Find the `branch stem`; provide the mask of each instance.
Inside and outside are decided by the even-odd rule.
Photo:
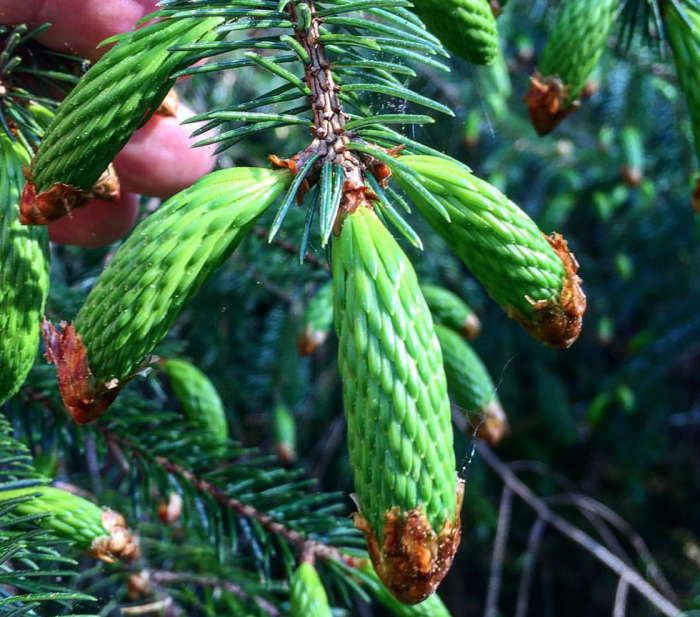
[[[310,91],[309,99],[312,110],[314,139],[311,144],[295,157],[296,168],[300,168],[309,157],[320,154],[316,169],[325,163],[341,166],[343,170],[343,195],[340,206],[340,210],[352,211],[361,205],[370,205],[366,194],[367,190],[363,176],[364,166],[359,155],[345,147],[350,140],[344,128],[350,117],[344,110],[339,95],[341,87],[335,80],[324,44],[320,40],[322,19],[316,16],[315,0],[305,0],[311,16],[309,27],[304,29],[303,20],[298,18],[297,8],[292,1],[286,6],[290,19],[295,24],[294,38],[303,49],[308,59],[304,64],[304,80]],[[311,185],[316,180],[312,171],[310,175]]]
[[[336,548],[312,539],[301,533],[289,528],[253,507],[227,495],[218,487],[199,477],[195,473],[163,456],[156,456],[153,460],[168,473],[180,476],[186,480],[198,491],[209,494],[220,506],[231,510],[241,516],[254,520],[259,523],[261,527],[270,533],[282,538],[297,550],[300,556],[312,554],[323,561],[339,560],[351,567],[355,567],[356,561],[353,557],[343,554]],[[140,449],[137,445],[122,437],[109,431],[97,424],[96,426],[108,442],[117,442],[136,454],[140,454]]]
[[[183,584],[214,589],[222,589],[243,600],[254,600],[259,608],[271,617],[280,617],[281,613],[275,606],[263,598],[258,596],[251,597],[245,590],[238,585],[232,582],[215,578],[199,576],[195,574],[163,571],[157,571],[155,572],[149,572],[149,579],[156,583],[164,585]]]

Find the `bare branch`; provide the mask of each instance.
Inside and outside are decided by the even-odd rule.
[[[532,526],[528,542],[526,563],[521,577],[518,594],[515,617],[526,617],[528,612],[530,593],[536,567],[537,559],[543,536],[547,526],[546,522],[542,518],[538,518]]]
[[[626,577],[621,577],[618,583],[615,599],[615,602],[613,612],[613,617],[625,617],[629,587],[629,584],[625,578]]]
[[[122,614],[129,615],[162,614],[164,610],[172,605],[172,598],[166,598],[154,602],[131,607],[120,607]]]
[[[683,615],[682,611],[667,598],[654,588],[634,569],[625,564],[622,560],[596,541],[590,536],[561,517],[550,509],[543,500],[536,496],[496,455],[485,443],[476,443],[477,450],[487,465],[496,473],[508,487],[524,501],[548,524],[583,548],[620,576],[625,578],[629,586],[633,588],[664,615],[671,617],[677,617]]]
[[[496,617],[498,610],[498,604],[500,593],[503,567],[505,559],[505,555],[512,514],[512,506],[514,495],[513,491],[507,486],[503,489],[499,510],[498,527],[493,549],[488,589],[484,613],[484,617]]]
[[[564,489],[569,493],[575,493],[578,489],[571,481],[562,474],[543,463],[536,461],[515,461],[508,463],[508,467],[516,473],[523,471],[531,472],[540,475],[549,479]],[[609,549],[629,565],[632,567],[633,563],[626,551],[604,520],[597,514],[582,507],[581,512],[596,531],[602,540]],[[549,504],[548,499],[556,500],[556,496],[545,499]],[[662,590],[664,588],[659,585]]]
[[[548,504],[574,505],[584,513],[588,512],[592,513],[608,522],[628,539],[645,565],[646,573],[669,599],[676,602],[677,598],[670,584],[661,570],[642,537],[621,517],[605,505],[589,497],[578,494],[565,494],[550,497],[546,500]]]
[[[184,584],[215,589],[222,589],[235,596],[244,600],[254,600],[257,606],[271,617],[280,617],[281,613],[275,606],[263,598],[258,596],[251,597],[244,589],[232,582],[215,578],[198,576],[194,574],[162,571],[149,572],[149,580],[163,585]]]

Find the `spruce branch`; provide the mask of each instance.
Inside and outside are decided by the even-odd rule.
[[[261,596],[255,596],[251,597],[249,593],[239,585],[232,581],[185,572],[176,572],[156,570],[145,570],[140,573],[140,577],[146,581],[146,585],[151,582],[157,585],[171,586],[176,585],[184,585],[225,591],[245,601],[252,601],[270,617],[280,617],[282,614],[278,608]],[[129,609],[122,608],[122,612],[133,611],[133,608]]]
[[[241,516],[255,521],[265,530],[274,535],[282,538],[297,550],[300,555],[312,555],[326,561],[340,561],[352,566],[356,560],[343,554],[336,548],[316,540],[277,521],[273,517],[238,499],[228,496],[221,488],[202,478],[184,466],[162,456],[154,456],[153,461],[166,472],[184,479],[200,492],[205,493],[212,497],[217,504],[236,513]],[[97,428],[107,441],[129,449],[134,455],[141,456],[147,455],[140,446],[132,441],[113,432],[101,425],[97,424]]]
[[[312,133],[314,137],[312,143],[288,162],[273,158],[273,164],[284,166],[292,166],[292,170],[305,169],[305,164],[313,157],[317,157],[318,165],[329,164],[341,167],[343,192],[340,204],[331,205],[347,211],[366,202],[365,196],[366,188],[363,176],[363,166],[358,156],[353,152],[345,149],[350,140],[344,127],[351,118],[344,109],[340,98],[341,86],[336,82],[321,34],[321,20],[317,15],[315,0],[310,0],[301,6],[308,7],[308,11],[301,12],[293,2],[288,3],[285,9],[294,27],[294,38],[301,49],[304,60],[304,80],[309,92],[308,96],[312,114]],[[318,182],[312,175],[309,183]]]
[[[199,477],[184,467],[164,457],[158,456],[155,460],[163,469],[172,474],[183,477],[198,490],[211,495],[218,504],[233,511],[242,516],[256,521],[267,531],[282,538],[297,549],[305,557],[310,554],[325,561],[333,560],[342,561],[350,565],[354,564],[354,559],[342,553],[335,548],[312,539],[301,533],[291,529],[276,521],[270,516],[261,512],[249,505],[243,503],[239,500],[229,497],[219,488],[207,481]]]
[[[288,241],[282,238],[276,237],[271,243],[272,245],[277,247],[288,254],[296,256],[300,254],[300,250],[299,247]],[[311,254],[306,254],[304,260],[319,269],[329,271],[330,269],[327,263],[323,260]],[[258,237],[265,240],[268,240],[269,231],[261,227],[255,227],[252,232]]]

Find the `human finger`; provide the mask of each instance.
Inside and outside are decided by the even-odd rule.
[[[203,135],[193,139],[188,136],[198,125],[183,125],[179,123],[195,114],[186,106],[180,103],[175,117],[154,116],[145,126],[134,134],[129,142],[115,159],[114,164],[123,189],[155,197],[167,198],[188,187],[198,179],[213,170],[216,161],[213,155],[214,146],[192,148],[193,143],[208,136]]]
[[[123,192],[117,202],[109,202],[96,199],[91,201],[86,207],[73,210],[70,214],[48,225],[49,239],[57,244],[72,245],[95,248],[112,244],[128,233],[134,226],[139,210],[139,201],[137,196],[131,193]]]
[[[25,23],[31,26],[37,26],[49,22],[53,26],[39,36],[39,40],[48,46],[95,61],[104,54],[109,47],[96,49],[97,45],[104,40],[119,33],[132,30],[138,21],[156,9],[156,0],[111,0],[107,1],[83,0],[1,0],[0,5],[0,23],[10,25]]]

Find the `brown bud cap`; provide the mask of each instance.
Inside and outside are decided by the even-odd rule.
[[[503,9],[501,5],[499,0],[489,0],[489,4],[492,10],[493,16],[496,18],[502,13]]]
[[[623,166],[620,170],[620,174],[622,179],[626,184],[632,188],[637,188],[640,186],[643,179],[643,173],[641,169],[636,168],[628,166]]]
[[[368,171],[372,174],[382,188],[387,188],[392,173],[389,167],[384,163],[374,158],[371,158],[366,166]]]
[[[454,524],[448,515],[438,535],[432,528],[422,505],[407,512],[401,512],[397,506],[386,512],[381,537],[381,546],[375,532],[360,512],[354,514],[354,525],[363,532],[373,566],[379,578],[393,596],[403,603],[411,605],[420,603],[433,594],[449,570],[461,539],[460,513],[463,499],[464,481],[460,479],[457,485],[457,503]]]
[[[54,325],[44,317],[41,330],[46,346],[45,356],[49,363],[55,364],[58,368],[58,380],[59,388],[65,408],[77,424],[85,424],[102,415],[111,405],[127,380],[120,383],[116,380],[103,384],[96,384],[88,363],[87,350],[74,326],[65,322],[60,322],[61,332]]]
[[[280,442],[275,445],[275,452],[280,461],[285,465],[289,465],[293,463],[297,460],[297,453],[296,449],[292,445],[288,443]]]
[[[107,201],[115,201],[119,198],[120,190],[119,181],[111,164],[97,182],[89,191],[70,185],[58,182],[53,184],[48,190],[38,194],[36,187],[31,178],[31,171],[24,167],[23,171],[27,181],[22,193],[20,204],[20,222],[25,225],[46,225],[68,215],[72,210],[86,206],[92,199],[97,198]]]
[[[97,538],[92,542],[91,550],[96,557],[108,563],[113,563],[118,560],[122,560],[126,562],[131,562],[138,558],[139,554],[139,549],[136,540],[127,527],[125,519],[122,515],[108,509],[103,512],[102,519],[102,524],[108,535]]]
[[[105,201],[117,201],[120,196],[120,182],[115,170],[113,164],[110,164],[93,187],[91,191],[92,192],[93,198]]]
[[[565,271],[562,289],[559,299],[552,298],[536,301],[530,301],[534,310],[534,316],[530,319],[511,306],[508,310],[509,316],[515,319],[536,339],[551,347],[559,349],[570,347],[577,339],[580,333],[582,325],[582,318],[587,306],[586,297],[581,289],[582,280],[577,274],[579,267],[574,255],[568,248],[566,240],[560,234],[554,233],[550,236],[544,236],[564,265]]]
[[[269,155],[268,157],[274,169],[289,169],[292,174],[296,175],[297,172],[298,162],[300,155],[297,154],[289,159],[283,159],[274,155]]]
[[[463,144],[466,148],[470,149],[474,148],[478,146],[480,141],[480,137],[477,133],[476,135],[471,135],[463,137]]]
[[[171,88],[168,92],[165,98],[161,103],[155,113],[157,115],[165,117],[176,117],[180,102],[179,97],[175,89]]]
[[[483,410],[482,423],[479,430],[478,437],[491,446],[497,445],[510,429],[507,417],[499,401],[493,401]]]
[[[170,492],[167,504],[163,499],[159,505],[158,512],[159,520],[166,525],[173,525],[179,521],[182,511],[183,501],[179,494],[172,492]]]
[[[565,85],[557,75],[544,77],[536,72],[530,79],[530,88],[524,99],[528,106],[528,113],[534,128],[540,136],[547,135],[565,118],[579,108],[580,104],[578,100],[567,105],[567,101],[570,91],[570,87]]]
[[[587,99],[591,97],[597,93],[600,89],[600,85],[598,81],[593,79],[589,79],[581,92],[581,98]]]
[[[306,328],[300,335],[297,340],[297,347],[298,351],[301,356],[310,356],[327,340],[327,333]]]
[[[461,326],[461,330],[464,336],[468,340],[473,340],[477,338],[481,332],[482,326],[481,321],[475,313],[470,313],[466,319]]]
[[[148,570],[144,570],[139,573],[131,574],[127,580],[127,594],[130,599],[134,601],[139,599],[147,595],[151,592],[150,581],[150,573]]]

